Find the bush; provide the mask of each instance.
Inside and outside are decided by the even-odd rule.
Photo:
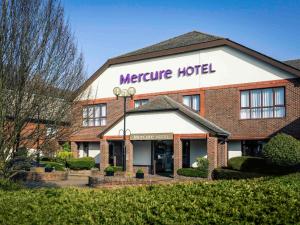
[[[208,170],[209,162],[207,158],[202,157],[198,157],[197,160],[197,168],[201,170],[207,171]]]
[[[110,166],[109,166],[105,168],[105,172],[115,172],[115,171],[114,167]]]
[[[64,161],[71,159],[73,156],[72,152],[65,151],[61,151],[57,153],[57,158],[58,158],[62,160],[66,160]]]
[[[67,160],[67,164],[68,168],[75,170],[81,170],[88,169],[88,170],[94,167],[95,167],[95,162],[94,158],[90,157],[85,157],[81,158],[71,159]]]
[[[223,179],[227,180],[234,179],[244,179],[260,177],[265,176],[262,174],[251,172],[246,172],[234,170],[221,168],[216,168],[218,169],[214,169],[212,173],[212,177],[214,180]]]
[[[121,166],[110,166],[113,168],[114,172],[123,171],[123,167]]]
[[[300,142],[296,139],[289,135],[283,134],[277,134],[275,137],[271,138],[269,142],[263,147],[263,156],[271,163],[278,166],[289,167],[295,167],[300,165]]]
[[[177,172],[178,175],[190,177],[198,177],[207,178],[208,174],[208,170],[201,170],[197,168],[180,168],[182,169],[178,169]]]
[[[46,167],[51,168],[55,168],[56,171],[63,171],[65,170],[65,166],[62,164],[55,162],[47,161],[43,161],[40,163]]]
[[[166,185],[156,185],[137,187],[105,189],[67,188],[44,188],[32,190],[24,189],[12,192],[0,190],[0,224],[10,225],[41,224],[117,224],[242,224],[299,224],[300,213],[299,209],[300,195],[300,173],[282,177],[227,181],[189,183]]]
[[[264,158],[247,156],[241,156],[239,157],[234,157],[229,159],[228,162],[228,168],[231,169],[240,171],[253,172],[262,172],[268,168],[270,166],[268,166],[266,161]]]
[[[0,190],[4,190],[11,191],[19,190],[23,188],[25,187],[20,183],[11,181],[12,180],[4,179],[0,179]]]
[[[144,174],[143,170],[142,169],[138,169],[136,173],[139,174]]]

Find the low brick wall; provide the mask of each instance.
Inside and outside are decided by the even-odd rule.
[[[58,181],[67,180],[68,178],[68,172],[61,171],[51,172],[39,172],[25,171],[21,171],[13,177],[14,180],[31,181]]]

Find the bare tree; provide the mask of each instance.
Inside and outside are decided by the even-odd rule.
[[[14,156],[18,148],[29,143],[33,144],[42,145],[54,137],[60,137],[66,131],[65,126],[70,121],[73,95],[84,80],[83,71],[83,57],[78,51],[68,24],[65,20],[63,7],[55,0],[0,0],[1,4],[0,19],[0,138],[0,176],[7,176],[11,171],[8,161]],[[49,126],[56,131],[45,135]]]

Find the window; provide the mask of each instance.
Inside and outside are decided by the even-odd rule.
[[[104,126],[106,125],[106,121],[107,109],[106,104],[99,104],[97,105],[92,105],[83,107],[83,126]]]
[[[240,119],[247,119],[270,118],[281,118],[285,116],[285,90],[282,86],[278,88],[274,88],[260,89],[241,91],[240,96],[241,107],[240,112]]]
[[[134,103],[134,107],[137,108],[148,103],[150,101],[147,99],[142,99],[138,100],[135,100]]]
[[[183,96],[183,104],[196,111],[200,111],[200,96],[198,95],[186,95],[188,96]]]
[[[264,141],[248,140],[244,141],[242,141],[242,155],[245,156],[262,157],[262,152],[263,146],[265,143]]]

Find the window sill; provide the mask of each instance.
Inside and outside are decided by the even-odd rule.
[[[102,125],[100,126],[81,126],[81,128],[91,128],[100,127],[98,128],[103,127],[108,126],[106,125]]]
[[[239,118],[239,121],[247,121],[262,120],[274,120],[275,119],[276,120],[281,119],[285,119],[286,117],[287,116],[283,117],[279,117],[267,118],[253,118],[249,119],[251,118],[247,119],[243,119]]]

